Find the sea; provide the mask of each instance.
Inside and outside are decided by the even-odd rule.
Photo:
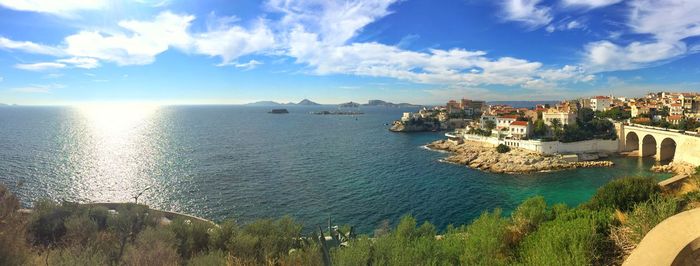
[[[388,130],[390,123],[412,108],[359,107],[363,115],[313,115],[312,111],[337,110],[334,106],[285,106],[289,114],[270,114],[271,107],[233,105],[211,106],[87,105],[51,107],[0,107],[0,180],[28,207],[40,199],[77,202],[126,202],[136,200],[153,208],[186,213],[217,221],[232,219],[244,224],[262,218],[277,218],[287,215],[302,223],[307,231],[328,223],[353,225],[360,233],[370,233],[383,223],[395,224],[403,215],[411,214],[420,222],[429,221],[440,229],[469,223],[483,212],[499,208],[507,215],[525,198],[543,195],[549,204],[562,203],[575,206],[587,200],[599,187],[613,179],[629,176],[653,176],[660,180],[670,176],[648,172],[654,161],[637,158],[612,158],[615,164],[613,168],[590,168],[541,173],[512,175],[487,173],[440,161],[446,154],[426,149],[425,144],[444,138],[444,132],[394,133]]]

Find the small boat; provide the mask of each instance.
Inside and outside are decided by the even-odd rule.
[[[285,114],[289,113],[287,109],[273,109],[267,113],[276,114]]]

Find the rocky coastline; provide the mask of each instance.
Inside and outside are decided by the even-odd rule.
[[[591,167],[609,167],[614,164],[610,161],[594,161],[572,162],[566,160],[560,155],[553,155],[549,156],[526,150],[514,148],[510,151],[506,153],[498,153],[493,146],[477,142],[466,142],[461,144],[457,144],[446,140],[439,140],[426,145],[427,148],[435,150],[447,151],[451,154],[443,160],[447,162],[453,163],[488,172],[496,173],[517,174],[523,173],[544,172],[568,169]]]

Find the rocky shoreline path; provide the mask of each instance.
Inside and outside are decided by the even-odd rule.
[[[456,144],[446,140],[439,140],[426,145],[428,149],[447,151],[451,154],[443,160],[447,162],[468,166],[468,167],[488,172],[514,174],[551,171],[569,169],[588,167],[609,167],[614,164],[610,161],[595,161],[571,162],[564,160],[561,155],[553,155],[547,156],[534,152],[522,149],[512,148],[508,153],[498,153],[493,146],[475,142],[467,142],[460,144]]]

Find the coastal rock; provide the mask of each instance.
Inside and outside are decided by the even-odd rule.
[[[491,146],[476,142],[467,142],[458,144],[444,140],[439,140],[425,146],[431,149],[447,151],[452,153],[444,160],[448,162],[467,166],[471,168],[494,173],[507,173],[512,174],[550,171],[566,169],[593,167],[609,167],[614,164],[610,161],[592,161],[570,162],[566,161],[562,155],[552,155],[548,156],[522,149],[514,148],[509,152],[500,154]]]

